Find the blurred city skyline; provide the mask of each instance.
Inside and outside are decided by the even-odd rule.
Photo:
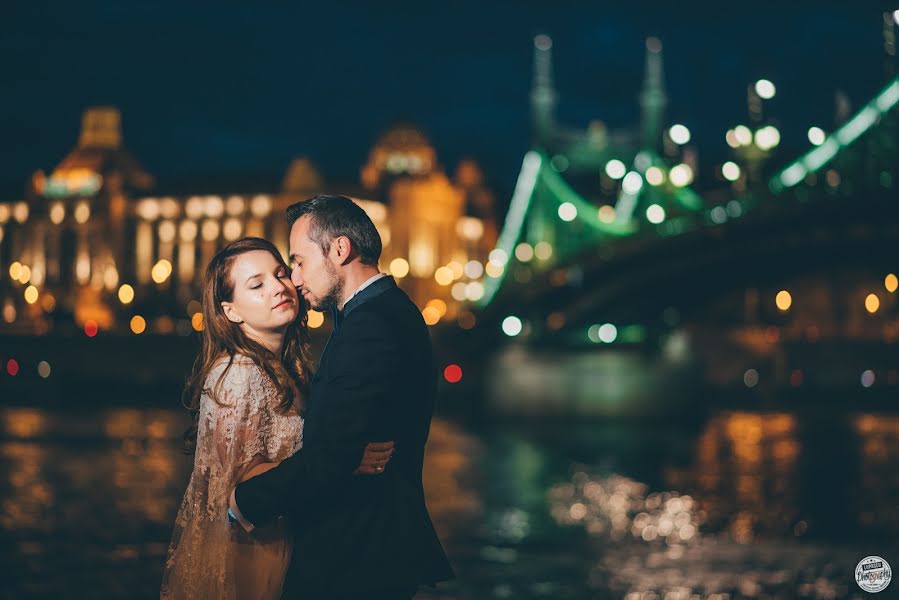
[[[812,125],[833,128],[836,91],[844,92],[855,109],[883,83],[881,7],[831,3],[810,8],[760,3],[738,7],[693,9],[650,3],[612,6],[538,5],[527,6],[466,4],[438,12],[421,5],[317,7],[224,7],[212,12],[200,7],[160,8],[92,1],[73,10],[17,6],[1,27],[3,48],[12,60],[0,115],[12,151],[0,169],[0,193],[4,199],[16,200],[34,169],[51,169],[69,150],[78,133],[79,115],[89,105],[106,104],[121,108],[125,143],[165,187],[201,185],[226,177],[231,181],[280,178],[292,158],[307,155],[332,182],[355,182],[373,141],[397,122],[413,122],[427,134],[436,148],[439,162],[450,171],[466,156],[479,161],[501,207],[506,203],[531,135],[529,93],[532,81],[533,35],[552,35],[560,120],[580,129],[599,119],[611,128],[634,127],[640,120],[639,90],[644,69],[646,37],[657,36],[663,42],[668,123],[681,122],[689,126],[702,163],[721,162],[729,152],[723,133],[746,118],[746,86],[760,77],[774,81],[779,93],[765,108],[782,130],[782,152],[787,158],[809,145],[804,132]]]

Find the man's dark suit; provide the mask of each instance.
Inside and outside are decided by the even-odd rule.
[[[418,309],[390,277],[380,278],[358,293],[335,317],[335,327],[322,356],[305,403],[304,448],[278,467],[237,486],[236,503],[245,519],[260,526],[283,514],[295,524],[295,548],[285,587],[285,598],[365,597],[365,591],[387,589],[413,589],[419,584],[432,584],[454,576],[435,532],[425,504],[422,482],[423,456],[435,402],[437,377],[429,334]],[[368,441],[395,440],[397,449],[382,475],[352,476],[359,464]]]

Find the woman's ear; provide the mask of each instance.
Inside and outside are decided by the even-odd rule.
[[[232,322],[239,324],[243,322],[243,320],[238,313],[231,302],[222,302],[221,304],[224,313],[227,318]]]

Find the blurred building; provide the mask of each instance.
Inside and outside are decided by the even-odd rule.
[[[281,182],[274,182],[255,193],[159,194],[154,177],[123,147],[120,112],[114,107],[93,107],[85,112],[77,145],[50,174],[34,172],[22,200],[0,203],[0,331],[45,333],[75,328],[162,333],[187,333],[202,326],[198,314],[202,272],[216,251],[227,243],[245,236],[266,237],[287,254],[288,231],[284,217],[286,207],[321,192],[342,193],[352,197],[374,221],[385,245],[380,268],[393,274],[423,311],[430,325],[457,314],[464,302],[475,299],[487,254],[497,240],[493,199],[475,162],[464,160],[451,179],[438,164],[435,149],[422,133],[408,124],[390,129],[377,141],[361,171],[362,186],[327,183],[309,159],[300,157],[290,164]]]

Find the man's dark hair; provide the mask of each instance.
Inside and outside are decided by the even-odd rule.
[[[309,199],[290,205],[286,211],[289,229],[300,217],[311,215],[309,237],[318,244],[324,254],[328,253],[331,243],[335,238],[343,236],[348,238],[363,264],[376,267],[382,251],[382,242],[375,226],[364,210],[347,197],[336,195],[317,195]]]

